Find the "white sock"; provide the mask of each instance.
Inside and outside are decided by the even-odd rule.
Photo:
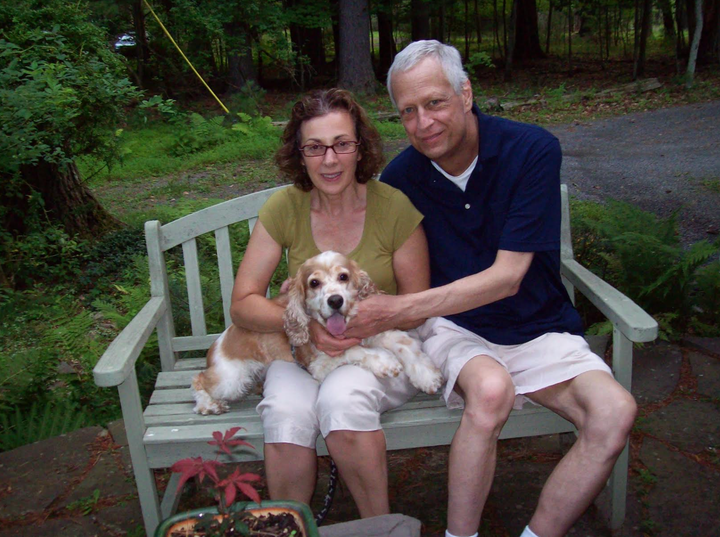
[[[530,526],[526,526],[520,537],[539,537],[528,527]]]
[[[448,531],[449,530],[446,530],[445,535],[445,537],[458,537],[460,536],[456,536]],[[467,537],[478,537],[478,532],[476,532],[476,533]]]

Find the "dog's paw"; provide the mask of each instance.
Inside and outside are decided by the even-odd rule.
[[[365,363],[374,374],[380,378],[389,377],[396,377],[403,371],[403,367],[399,360],[391,353],[383,349],[376,348],[366,354]]]
[[[422,391],[428,394],[434,394],[438,392],[445,382],[440,372],[436,370],[420,369],[421,373],[415,378],[410,380],[413,385]]]
[[[211,415],[209,414],[219,415],[225,413],[229,411],[229,406],[226,402],[222,401],[213,401],[209,403],[200,404],[199,402],[194,408],[193,411],[198,414],[205,415]]]
[[[228,403],[222,400],[217,400],[213,398],[204,390],[195,391],[194,389],[193,394],[196,401],[196,404],[192,411],[198,414],[205,415],[214,414],[218,415],[229,411],[229,407]]]

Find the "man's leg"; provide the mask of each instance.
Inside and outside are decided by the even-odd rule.
[[[468,536],[477,533],[483,508],[493,480],[495,469],[498,437],[512,409],[515,396],[513,383],[507,371],[493,359],[487,356],[476,356],[466,363],[460,371],[455,388],[464,398],[465,407],[461,421],[451,445],[449,460],[449,480],[448,531],[457,536]]]
[[[531,530],[541,537],[563,536],[586,509],[601,490],[611,472],[615,462],[625,445],[636,415],[637,409],[634,399],[613,377],[603,371],[588,371],[571,380],[525,395],[532,400],[552,410],[574,423],[578,430],[578,437],[574,445],[558,464],[542,490],[538,506],[529,524]]]

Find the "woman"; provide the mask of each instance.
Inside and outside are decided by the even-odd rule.
[[[420,225],[422,216],[402,193],[372,179],[382,164],[382,148],[379,135],[353,96],[343,89],[315,90],[295,104],[276,157],[280,170],[295,184],[273,195],[260,212],[236,278],[230,313],[235,324],[258,331],[283,331],[283,309],[265,299],[265,290],[286,248],[289,272],[292,276],[305,260],[326,250],[335,250],[358,262],[382,291],[393,294],[418,292],[429,287],[429,269],[426,238]],[[309,504],[315,487],[317,464],[315,445],[319,431],[325,436],[326,445],[364,518],[389,513],[385,439],[379,421],[379,414],[402,404],[416,393],[404,374],[383,380],[356,366],[342,366],[331,373],[321,385],[296,364],[277,361],[268,368],[262,402],[257,406],[264,425],[266,477],[272,499],[295,499]],[[311,336],[317,348],[333,356],[360,341],[332,337],[320,324],[313,322]]]

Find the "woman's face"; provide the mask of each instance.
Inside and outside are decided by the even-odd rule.
[[[327,148],[323,156],[302,156],[302,162],[306,169],[313,185],[319,192],[329,195],[341,194],[347,187],[355,182],[356,163],[362,158],[359,150],[352,153],[338,154],[331,148]],[[348,112],[341,110],[331,112],[325,115],[312,118],[303,122],[300,128],[300,147],[311,146],[315,144],[331,146],[340,142],[358,142],[353,120]]]

